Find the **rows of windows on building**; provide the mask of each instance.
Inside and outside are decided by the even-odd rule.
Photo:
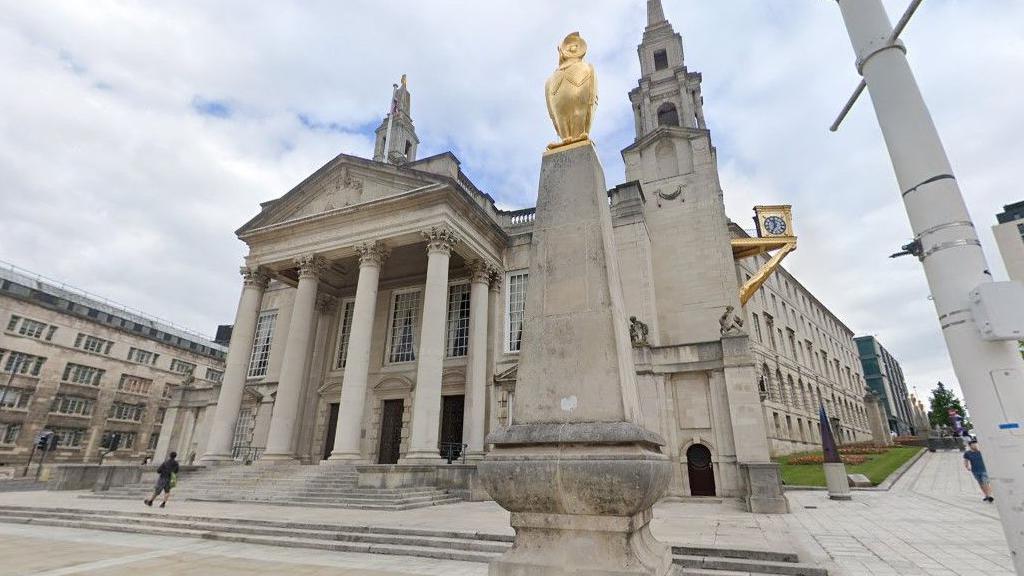
[[[384,357],[387,364],[407,363],[416,361],[418,329],[422,311],[423,289],[418,287],[392,291]],[[459,358],[467,356],[469,351],[470,287],[468,282],[460,282],[449,285],[448,294],[445,353],[446,358]],[[507,287],[505,339],[505,352],[514,353],[520,350],[528,273],[524,270],[510,273],[506,276]],[[261,378],[267,375],[271,347],[278,314],[278,310],[264,310],[258,318],[247,373],[248,378]],[[345,367],[355,302],[352,298],[340,301],[338,335],[335,350],[334,369],[339,370]]]

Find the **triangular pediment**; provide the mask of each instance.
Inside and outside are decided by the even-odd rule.
[[[279,199],[263,203],[262,212],[237,231],[239,235],[257,228],[289,222],[404,193],[439,181],[424,172],[372,161],[341,154]]]

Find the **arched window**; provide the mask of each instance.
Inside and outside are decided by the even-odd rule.
[[[679,117],[678,112],[674,104],[665,101],[657,110],[658,126],[679,126]]]

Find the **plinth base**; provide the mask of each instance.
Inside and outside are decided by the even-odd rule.
[[[657,541],[650,532],[649,525],[652,515],[649,509],[629,517],[527,513],[511,513],[511,525],[516,531],[516,540],[512,549],[501,557],[491,562],[489,568],[489,576],[623,576],[652,575],[663,576],[671,573],[672,558],[668,545]]]
[[[851,500],[852,497],[846,470],[845,464],[841,463],[823,463],[829,498],[833,500]]]
[[[672,569],[670,548],[654,539],[649,530],[652,506],[666,489],[672,472],[668,458],[657,450],[662,439],[632,423],[602,423],[516,425],[492,433],[487,439],[495,447],[479,465],[481,479],[494,501],[509,511],[516,538],[512,548],[490,564],[491,576],[614,576],[665,576]]]

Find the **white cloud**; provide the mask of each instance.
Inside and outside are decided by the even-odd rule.
[[[387,108],[391,84],[407,72],[422,155],[452,149],[469,175],[504,207],[525,207],[533,202],[541,149],[553,137],[542,99],[542,83],[555,64],[555,47],[564,34],[579,29],[587,39],[602,85],[595,134],[611,185],[624,178],[619,151],[632,140],[632,120],[626,95],[640,76],[636,53],[645,18],[643,3],[606,0],[323,2],[301,4],[97,2],[6,3],[0,6],[0,64],[7,82],[0,94],[0,258],[207,332],[232,319],[240,282],[235,271],[245,251],[231,233],[257,211],[259,202],[279,196],[340,151],[367,156],[373,143],[368,135]],[[837,135],[826,129],[858,80],[840,15],[831,2],[797,2],[665,0],[666,14],[683,36],[689,69],[703,72],[706,112],[718,151],[729,214],[746,226],[753,203],[794,203],[802,245],[787,265],[857,333],[874,333],[902,360],[909,379],[924,392],[935,380],[954,381],[919,264],[911,259],[887,260],[911,235],[868,98],[863,98]],[[1024,126],[1018,103],[1024,67],[1024,4],[1010,0],[935,0],[924,5],[905,35],[916,73],[943,136],[995,273],[1004,274],[988,228],[1002,205],[1022,198],[1013,173],[1024,146],[1018,137]],[[203,103],[220,105],[219,116],[198,114]],[[886,1],[894,19],[904,3]]]

